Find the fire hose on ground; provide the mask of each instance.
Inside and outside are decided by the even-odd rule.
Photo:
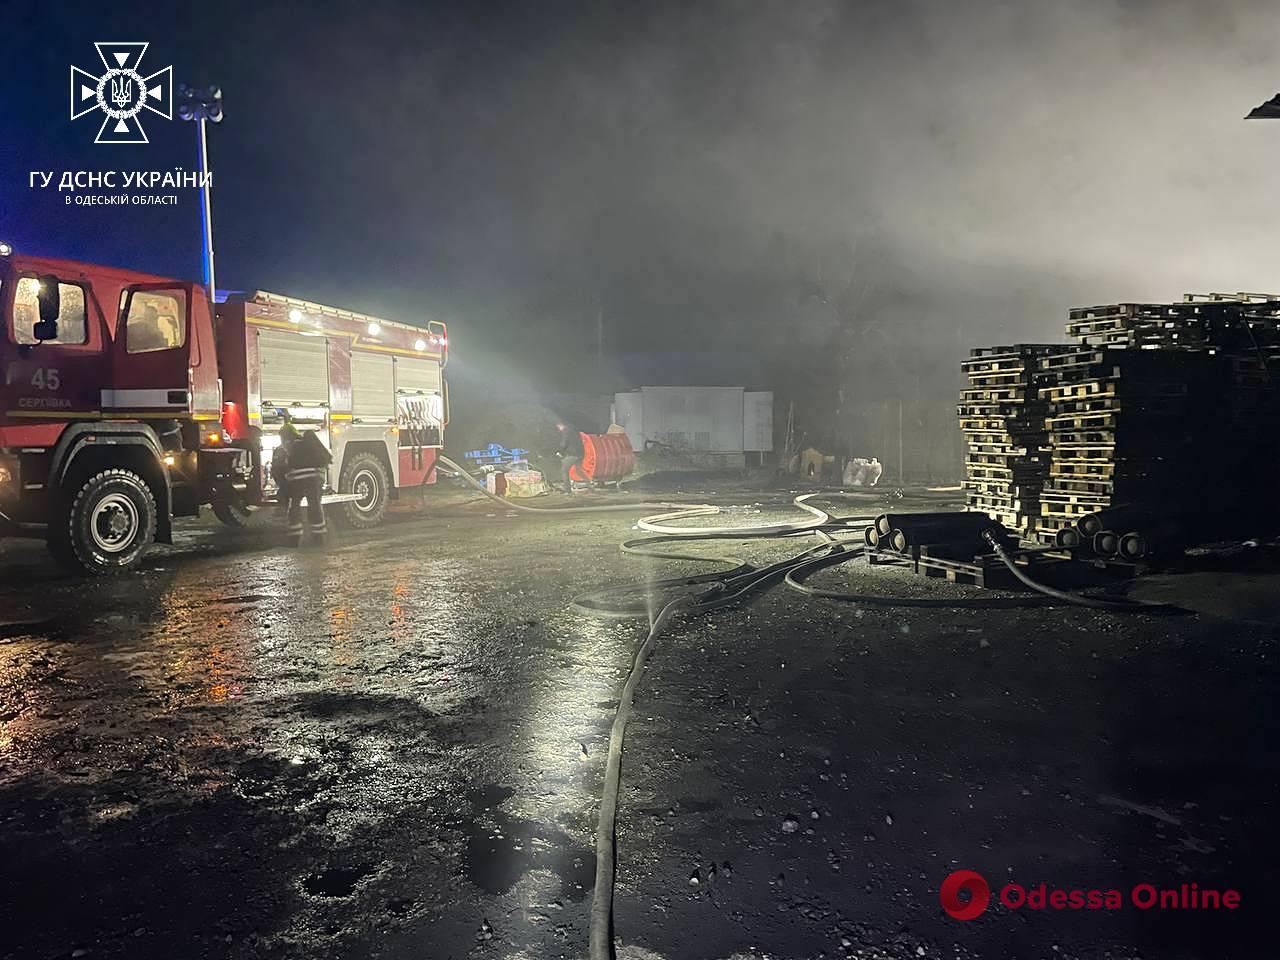
[[[551,507],[537,507],[517,503],[492,493],[465,469],[453,461],[441,455],[437,457],[437,463],[445,466],[450,474],[464,481],[475,488],[483,495],[502,504],[509,509],[527,513],[546,515],[586,513],[603,513],[634,512],[638,509],[646,510],[653,509],[669,510],[678,505],[665,502],[646,502],[621,504]],[[704,514],[717,513],[719,508],[707,506],[694,508]]]
[[[672,526],[673,522],[718,514],[721,508],[710,505],[683,506],[670,503],[638,503],[596,506],[538,507],[516,504],[492,494],[460,466],[441,456],[438,460],[489,498],[522,512],[545,515],[634,511],[658,508],[665,512],[641,518],[636,526],[654,535],[622,542],[621,552],[658,559],[715,563],[728,566],[720,571],[651,581],[644,588],[622,587],[603,590],[575,598],[571,607],[586,615],[619,619],[649,619],[649,630],[637,649],[620,695],[611,729],[596,837],[596,872],[590,916],[590,960],[612,960],[614,954],[613,899],[617,865],[616,830],[623,745],[636,690],[660,633],[672,622],[739,603],[752,594],[780,582],[809,597],[885,606],[983,609],[1042,606],[1050,600],[1117,612],[1170,612],[1178,609],[1169,605],[1127,600],[1110,600],[1061,591],[1038,582],[1017,565],[1015,556],[1033,551],[1009,550],[998,536],[983,534],[983,538],[1014,576],[1043,597],[921,598],[878,596],[813,587],[804,581],[815,573],[866,555],[862,531],[875,522],[875,517],[836,517],[808,502],[819,494],[797,496],[792,505],[811,514],[811,519],[790,523],[735,527]],[[793,538],[816,535],[822,542],[788,558],[760,567],[733,556],[692,554],[667,550],[669,544],[707,541]],[[682,593],[659,606],[652,601],[659,591],[701,589]],[[643,596],[644,602],[616,602],[620,597]],[[857,537],[855,541],[841,540],[841,535]]]

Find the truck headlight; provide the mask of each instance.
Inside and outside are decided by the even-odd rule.
[[[11,457],[0,456],[0,492],[4,488],[12,486],[16,487],[19,479],[19,471],[17,458]]]

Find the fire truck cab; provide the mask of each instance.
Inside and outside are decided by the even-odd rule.
[[[447,331],[436,321],[419,328],[258,291],[212,307],[201,285],[130,271],[58,259],[22,256],[0,245],[0,535],[43,536],[57,558],[87,573],[113,573],[134,567],[151,541],[172,542],[172,518],[197,515],[206,504],[227,524],[242,526],[276,494],[270,464],[280,425],[288,418],[300,429],[316,430],[334,453],[326,500],[336,504],[340,519],[360,527],[376,524],[401,488],[435,482],[435,460],[448,418],[443,370],[447,357]]]

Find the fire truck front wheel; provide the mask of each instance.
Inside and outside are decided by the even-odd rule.
[[[86,573],[98,575],[123,572],[135,565],[154,538],[157,525],[157,508],[154,495],[145,480],[135,472],[119,468],[109,468],[88,476],[71,499],[51,542],[54,554]]]
[[[346,525],[358,529],[366,529],[381,523],[388,504],[390,488],[389,474],[383,461],[377,454],[365,451],[353,453],[344,463],[339,480],[339,492],[355,494],[357,499],[341,505],[340,517]]]

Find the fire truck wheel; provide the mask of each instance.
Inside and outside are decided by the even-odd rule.
[[[123,572],[135,564],[154,537],[157,524],[157,508],[153,493],[143,478],[129,469],[111,468],[89,476],[80,486],[62,520],[66,558],[84,572],[97,575]],[[55,557],[63,553],[57,540],[50,539]]]
[[[339,492],[357,494],[357,500],[343,504],[339,516],[346,525],[358,529],[369,528],[381,523],[388,504],[390,483],[386,467],[380,457],[370,452],[357,452],[347,459],[343,466],[339,481]]]
[[[235,490],[226,491],[216,490],[210,502],[212,513],[226,526],[239,529],[254,527],[266,512],[246,503],[243,497]]]

